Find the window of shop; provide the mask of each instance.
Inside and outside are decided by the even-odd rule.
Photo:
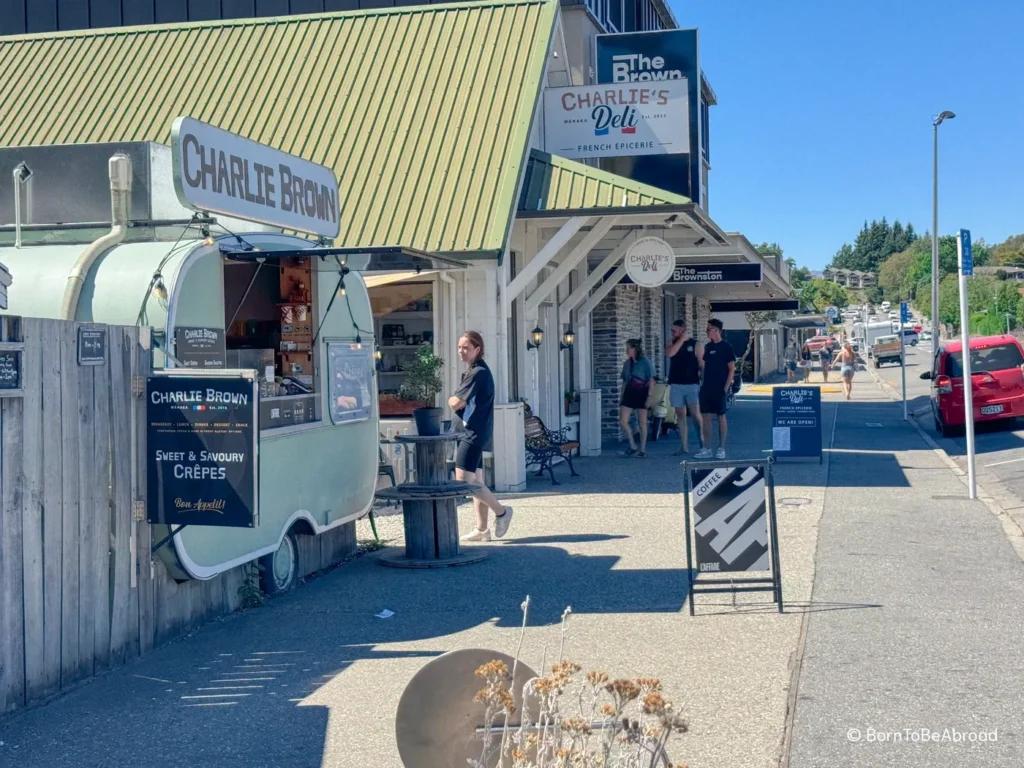
[[[316,275],[307,256],[255,262],[224,259],[225,321],[226,364],[230,368],[249,368],[257,370],[260,399],[260,428],[265,430],[319,421],[321,417],[318,393],[320,385],[315,374],[318,363],[313,345],[316,311],[315,296]],[[188,367],[189,361],[182,356],[195,354],[198,367],[202,367],[200,347],[183,350],[180,342],[176,344],[176,356]]]
[[[413,410],[428,404],[409,399],[402,386],[406,378],[406,373],[421,346],[434,346],[434,281],[430,279],[423,280],[407,279],[399,281],[370,287],[369,292],[380,356],[376,364],[378,373],[379,409],[381,417],[411,417]]]

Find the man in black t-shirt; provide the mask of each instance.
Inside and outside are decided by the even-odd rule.
[[[710,458],[712,455],[710,447],[711,439],[711,414],[717,415],[719,428],[719,446],[715,454],[717,459],[724,459],[727,433],[727,424],[726,415],[728,394],[733,384],[736,358],[732,346],[722,338],[723,322],[716,318],[708,319],[706,331],[709,341],[704,347],[703,364],[704,376],[700,391],[700,407],[703,417],[705,447],[697,454],[695,458]]]
[[[703,424],[699,404],[700,370],[703,363],[703,345],[688,334],[684,320],[675,320],[671,328],[672,338],[666,347],[665,354],[670,360],[668,380],[670,392],[670,404],[675,409],[682,447],[674,455],[685,455],[688,451],[688,438],[689,428],[687,412],[691,415],[696,424],[701,447],[704,446]]]

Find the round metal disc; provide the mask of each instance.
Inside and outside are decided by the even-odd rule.
[[[506,654],[488,649],[464,649],[447,653],[427,663],[409,682],[400,700],[396,716],[396,738],[400,756],[406,768],[465,768],[468,758],[480,759],[483,746],[482,736],[475,733],[477,727],[483,726],[484,706],[472,699],[486,684],[474,674],[477,668],[494,660],[503,660],[511,673],[514,659]],[[509,722],[517,726],[524,715],[522,708],[522,687],[537,674],[520,660],[510,689],[517,707]],[[526,712],[527,722],[534,722],[539,715],[536,700],[531,698],[530,711]],[[488,765],[499,766],[499,757],[496,753]],[[496,724],[501,726],[503,718],[499,717]],[[494,737],[500,741],[499,731]]]

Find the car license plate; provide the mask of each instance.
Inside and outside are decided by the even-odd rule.
[[[995,414],[1002,413],[1004,409],[1004,405],[992,405],[981,407],[980,412],[983,415],[990,415]]]

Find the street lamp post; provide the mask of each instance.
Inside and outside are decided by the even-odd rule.
[[[933,212],[932,235],[932,274],[931,297],[932,333],[933,343],[937,349],[940,338],[939,313],[939,278],[938,211],[938,127],[944,120],[955,118],[955,114],[948,110],[942,112],[933,119]]]

